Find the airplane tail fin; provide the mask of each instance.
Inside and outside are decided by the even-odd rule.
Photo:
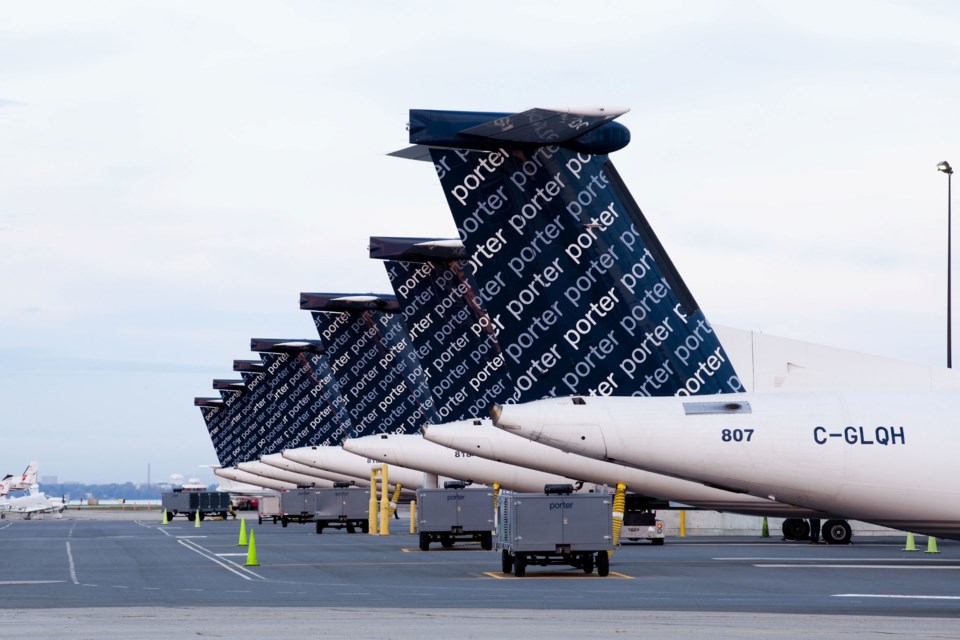
[[[38,462],[34,461],[31,461],[22,474],[21,483],[25,486],[30,486],[38,484]]]
[[[483,114],[411,111],[410,142],[427,145],[467,255],[468,270],[478,284],[486,312],[499,323],[497,337],[516,389],[509,401],[524,401],[548,396],[576,394],[665,396],[721,393],[743,390],[733,366],[686,284],[605,153],[622,146],[596,136],[623,126],[610,121],[584,120],[582,137],[568,138],[582,123],[557,118],[530,122],[526,112],[464,126]],[[627,132],[619,140],[625,144],[630,138]]]

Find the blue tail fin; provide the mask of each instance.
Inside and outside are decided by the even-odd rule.
[[[440,123],[420,127],[411,142],[427,145],[468,256],[468,271],[476,280],[489,316],[500,325],[497,337],[517,389],[510,401],[568,394],[635,395],[688,395],[737,391],[742,389],[733,367],[699,307],[606,155],[591,155],[574,149],[568,140],[547,147],[509,141],[494,149],[478,151],[442,147],[451,141],[449,135],[431,137],[433,130],[459,126],[459,113],[417,111],[416,121],[434,120]],[[592,135],[615,123],[608,123],[586,135]]]

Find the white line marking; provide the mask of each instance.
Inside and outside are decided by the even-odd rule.
[[[22,585],[45,584],[52,584],[65,583],[65,580],[7,580],[5,581],[0,581],[0,586],[5,585]]]
[[[194,542],[189,540],[178,539],[178,543],[206,558],[214,562],[231,572],[247,580],[251,580],[255,579],[264,580],[266,579],[250,570],[236,564],[228,560],[221,560],[217,555]]]
[[[69,573],[73,584],[78,585],[79,583],[77,576],[75,564],[73,556],[72,555],[71,544],[68,540],[66,543],[66,550],[68,558],[69,566]]]
[[[245,553],[223,553],[215,554],[221,557],[247,557],[249,553],[243,552]]]
[[[923,595],[901,595],[891,594],[887,595],[883,594],[833,594],[833,597],[871,598],[902,599],[946,600],[960,600],[960,596],[945,596]]]
[[[916,570],[960,570],[960,566],[924,565],[897,565],[893,564],[887,565],[844,564],[754,564],[753,567],[764,568],[821,568],[844,569],[888,569],[901,570],[905,569]]]

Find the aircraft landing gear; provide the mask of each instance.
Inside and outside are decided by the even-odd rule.
[[[849,544],[852,536],[852,530],[848,522],[844,520],[828,520],[822,527],[821,531],[823,540],[828,544]]]
[[[799,518],[789,518],[784,520],[782,527],[782,532],[785,540],[794,541],[805,540],[809,538],[810,527],[807,521]]]

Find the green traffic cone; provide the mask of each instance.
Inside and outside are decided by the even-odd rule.
[[[249,541],[247,559],[244,566],[259,566],[256,549],[255,538],[255,533],[252,527],[249,534]]]
[[[928,545],[925,553],[932,554],[939,554],[937,546],[936,538],[932,536],[928,536]]]
[[[919,551],[918,550],[915,543],[914,533],[908,531],[907,535],[906,544],[902,551],[913,552]]]
[[[245,524],[245,520],[241,518],[240,532],[238,541],[237,546],[248,546],[247,534]]]
[[[165,525],[169,524],[169,520],[167,511],[164,507],[163,512],[161,525]]]
[[[769,528],[767,517],[763,517],[762,524],[761,538],[766,538],[770,537]]]
[[[199,510],[195,512],[195,528],[200,528],[200,514]]]

